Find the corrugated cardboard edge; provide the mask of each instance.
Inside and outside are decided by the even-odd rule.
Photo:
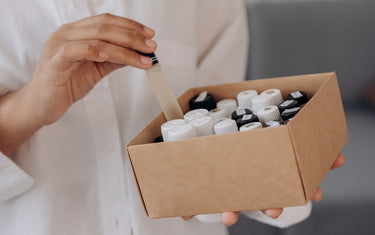
[[[335,73],[329,73],[327,79],[321,87],[306,105],[304,109],[287,125],[289,129],[296,156],[307,201],[311,199],[312,196],[324,178],[337,156],[344,146],[347,141],[347,130],[345,116],[341,100],[341,97]],[[328,138],[334,134],[335,138]],[[302,125],[307,123],[311,125]]]
[[[153,141],[154,140],[149,137],[156,138],[155,133],[159,133],[159,135],[161,135],[160,130],[160,126],[166,121],[165,117],[162,112],[142,130],[127,146],[127,152],[129,160],[130,161],[133,173],[137,187],[139,195],[142,201],[143,207],[147,216],[149,216],[149,215],[139,184],[135,169],[134,170],[134,165],[132,161],[131,154],[132,150],[131,146],[146,143],[152,143]],[[188,109],[188,102],[183,97],[191,96],[195,95],[194,90],[192,89],[188,89],[178,100],[179,104],[185,113]],[[159,127],[155,131],[152,124],[156,123],[154,122],[159,123]],[[151,131],[153,133],[150,135]]]

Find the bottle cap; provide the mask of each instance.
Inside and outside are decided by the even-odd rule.
[[[273,104],[271,104],[277,106],[283,102],[283,100],[281,92],[279,89],[269,89],[264,91],[260,94],[262,95],[266,95],[271,96],[273,100]]]
[[[190,98],[189,104],[190,110],[199,109],[204,109],[211,110],[216,108],[216,103],[213,96],[206,91],[205,91],[195,96],[191,99]]]
[[[238,108],[237,110],[233,112],[231,116],[233,120],[237,120],[247,114],[252,114],[252,113],[249,109],[245,108]]]
[[[184,116],[185,121],[188,122],[200,117],[205,116],[208,114],[208,110],[204,109],[194,109],[196,110],[192,110],[186,113]]]
[[[277,120],[279,121],[268,121],[264,123],[264,127],[266,128],[270,128],[279,126],[283,124],[283,121],[281,120]]]
[[[186,121],[182,119],[177,119],[173,120],[166,122],[161,126],[161,130],[164,141],[167,142],[169,141],[168,134],[169,131],[180,125],[186,124]]]
[[[169,141],[174,141],[187,139],[197,137],[197,135],[195,129],[189,124],[184,124],[179,126],[178,126],[168,132],[168,135]]]
[[[214,134],[213,127],[213,122],[211,117],[207,116],[204,116],[193,120],[188,124],[192,125],[195,129],[198,137],[199,136],[207,136],[212,135]]]
[[[255,113],[261,109],[271,105],[273,105],[274,102],[272,96],[266,95],[258,95],[252,99],[252,106],[253,110],[251,110]]]
[[[298,104],[299,103],[295,100],[287,100],[285,101],[278,106],[280,112],[282,112],[286,109],[288,109],[296,107]]]
[[[242,126],[252,122],[259,122],[259,119],[257,115],[253,114],[247,114],[245,115],[241,118],[237,120],[237,127],[240,128]]]
[[[253,122],[246,124],[240,127],[240,132],[252,130],[256,129],[260,129],[262,128],[262,124],[259,122]]]
[[[218,109],[219,108],[215,109],[214,109],[210,111],[209,110],[208,116],[210,116],[213,120],[213,122],[215,122],[220,119],[225,118],[227,118],[227,114],[226,110],[222,109]]]
[[[251,110],[252,110],[252,99],[259,94],[258,93],[256,90],[245,90],[247,91],[243,91],[237,94],[238,107],[243,108],[247,108]]]
[[[290,93],[286,98],[286,100],[295,100],[297,101],[299,105],[306,103],[308,101],[308,97],[306,93],[307,92],[301,91],[297,91]]]
[[[238,127],[237,129],[236,121],[227,118],[227,119],[222,120],[218,122],[214,125],[214,130],[216,135],[231,133],[239,132],[238,131]]]
[[[217,108],[226,110],[227,114],[226,118],[227,117],[229,118],[233,111],[234,112],[237,108],[237,103],[235,99],[225,99],[220,101],[217,104]]]
[[[263,108],[257,112],[257,115],[259,119],[262,123],[264,123],[268,121],[275,121],[281,119],[280,114],[280,113],[277,106],[268,106],[264,108]]]
[[[287,109],[282,112],[281,116],[283,120],[291,119],[292,118],[299,112],[301,108],[299,107],[294,107],[296,108]]]

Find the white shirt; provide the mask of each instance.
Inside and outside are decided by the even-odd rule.
[[[226,234],[226,227],[219,223],[203,223],[195,219],[185,222],[180,218],[148,219],[142,206],[126,152],[126,145],[138,133],[159,113],[160,109],[143,70],[127,67],[114,72],[103,79],[86,97],[74,104],[58,122],[42,128],[24,143],[12,157],[12,161],[0,153],[0,235],[51,235],[70,234],[79,235],[88,234],[92,235],[201,234]],[[136,20],[155,29],[157,33],[155,39],[158,43],[157,56],[177,96],[193,86],[242,81],[245,75],[247,48],[247,30],[244,4],[238,0],[177,1],[173,0],[110,0],[50,1],[36,0],[12,1],[2,0],[0,11],[1,26],[0,43],[0,95],[20,88],[30,80],[47,36],[63,24],[106,12]],[[267,223],[283,227],[299,221],[310,213],[310,206],[303,207],[303,213],[284,213],[279,220],[268,219],[258,211],[250,212],[250,216]]]

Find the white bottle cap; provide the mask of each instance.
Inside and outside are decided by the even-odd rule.
[[[169,141],[168,134],[169,131],[180,125],[186,124],[186,121],[182,119],[176,119],[169,121],[162,124],[161,129],[162,134],[164,142],[165,142]]]
[[[214,123],[215,122],[220,119],[225,118],[227,118],[227,114],[226,110],[222,109],[214,109],[210,111],[209,110],[208,117],[209,115],[212,119]]]
[[[260,121],[260,122],[264,123],[268,121],[273,121],[280,120],[281,118],[281,116],[277,106],[268,106],[262,109],[257,112],[257,115]]]
[[[213,127],[213,123],[212,118],[208,116],[204,116],[193,120],[188,124],[192,125],[195,129],[198,137],[199,136],[207,136],[212,135],[214,134]]]
[[[225,119],[218,122],[214,125],[214,130],[216,135],[231,133],[239,132],[237,126],[236,121],[235,121],[231,119]]]
[[[273,105],[274,102],[272,96],[266,95],[262,95],[262,94],[257,96],[252,99],[252,105],[253,111],[256,115],[259,110],[268,106]]]
[[[206,214],[196,215],[195,218],[202,222],[209,223],[216,223],[221,221],[221,218],[220,213],[216,213],[212,214]]]
[[[237,103],[235,99],[226,99],[219,101],[217,104],[217,108],[226,110],[227,114],[226,118],[227,117],[230,118],[230,116],[237,108]]]
[[[186,139],[197,137],[197,134],[194,128],[189,124],[184,124],[179,126],[178,126],[168,132],[168,135],[169,141],[174,141]]]
[[[200,117],[206,116],[208,114],[208,110],[204,109],[194,109],[196,110],[192,110],[186,113],[184,116],[185,121],[188,122]]]
[[[252,99],[258,95],[258,92],[255,90],[245,90],[247,91],[243,91],[237,94],[238,107],[241,108],[247,108],[251,110],[252,110]]]
[[[253,122],[246,124],[240,127],[240,132],[252,130],[256,129],[260,129],[262,128],[262,124],[259,122]]]
[[[272,97],[273,99],[273,104],[271,104],[277,106],[283,102],[283,100],[281,92],[279,89],[269,89],[264,91],[260,94],[263,95],[268,95]]]

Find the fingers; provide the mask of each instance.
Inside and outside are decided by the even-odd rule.
[[[311,199],[312,200],[316,201],[320,201],[322,198],[323,197],[323,193],[321,189],[319,187],[313,195]]]
[[[85,27],[91,25],[100,24],[111,25],[121,27],[130,30],[135,31],[143,36],[148,38],[152,38],[155,34],[154,30],[151,29],[144,25],[137,22],[133,20],[122,17],[117,16],[110,14],[107,13],[99,15],[90,17],[74,22],[67,24],[64,25],[59,28],[59,30],[63,30],[80,27]]]
[[[228,226],[231,226],[235,224],[238,220],[239,216],[239,212],[225,212],[221,213],[221,219],[222,223]]]
[[[76,62],[87,61],[104,62],[105,61],[117,64],[123,64],[133,66],[139,68],[146,69],[151,67],[152,63],[151,59],[147,57],[141,55],[132,50],[118,46],[105,42],[98,40],[93,40],[91,41],[85,41],[71,42],[64,45],[57,53],[52,60],[53,65],[60,71],[63,71],[69,68],[72,64]]]
[[[192,216],[181,216],[182,219],[186,221],[191,219],[194,217]]]
[[[273,219],[277,219],[282,213],[283,212],[283,208],[275,208],[271,209],[268,209],[262,210],[263,213],[269,217]]]
[[[332,165],[330,169],[332,170],[340,167],[344,165],[345,163],[345,158],[343,154],[341,153],[340,153],[333,164]]]
[[[116,26],[105,24],[95,24],[87,26],[84,27],[72,28],[64,31],[64,38],[70,41],[93,40],[99,40],[107,42],[123,47],[128,48],[146,53],[150,53],[156,50],[156,42],[135,31]]]

